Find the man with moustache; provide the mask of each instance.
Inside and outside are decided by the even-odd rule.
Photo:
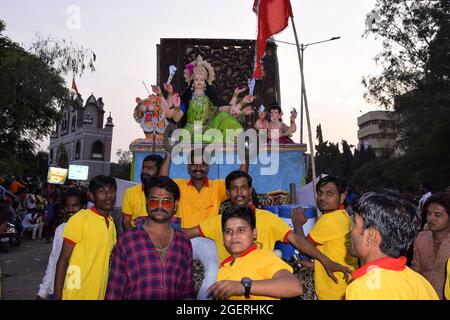
[[[106,295],[106,300],[168,300],[195,299],[194,287],[191,276],[192,260],[192,247],[188,238],[183,232],[174,229],[169,221],[176,211],[180,197],[180,191],[176,183],[168,177],[153,177],[146,181],[144,187],[148,216],[144,222],[124,233],[118,242],[112,254],[109,280]]]
[[[319,218],[307,237],[311,244],[315,245],[318,250],[330,259],[344,266],[353,271],[357,268],[357,259],[349,254],[351,218],[346,211],[343,204],[346,196],[346,184],[341,180],[336,177],[330,175],[320,179],[316,186],[318,206],[323,215]],[[338,278],[336,282],[328,276],[327,271],[321,263],[316,259],[314,262],[314,276],[315,290],[319,300],[341,300],[345,298],[345,291],[348,285],[346,279]]]
[[[209,166],[205,161],[202,149],[194,149],[191,152],[187,169],[191,179],[173,179],[180,189],[180,199],[178,209],[176,216],[181,220],[181,228],[191,228],[197,226],[203,221],[211,217],[218,215],[220,204],[227,199],[226,187],[224,179],[208,179]],[[208,294],[208,288],[216,281],[217,271],[219,268],[219,260],[214,241],[206,238],[199,237],[191,239],[193,251],[193,259],[201,261],[205,270],[205,275],[197,297],[200,300],[205,300],[213,298]],[[169,153],[161,168],[160,173],[161,176],[168,176],[171,162]],[[240,165],[240,170],[244,172],[248,172],[248,164],[244,163]]]
[[[162,156],[155,154],[150,154],[145,157],[142,164],[142,168],[140,176],[142,183],[129,188],[125,191],[121,207],[122,215],[122,224],[124,231],[127,231],[136,225],[136,219],[143,217],[147,217],[146,205],[146,201],[144,193],[144,185],[147,180],[154,176],[158,176],[163,160]]]

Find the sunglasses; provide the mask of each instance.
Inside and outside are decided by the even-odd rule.
[[[174,202],[174,200],[172,199],[154,199],[154,198],[148,200],[148,204],[149,208],[159,208],[157,207],[161,206],[161,208],[168,209],[172,207]]]

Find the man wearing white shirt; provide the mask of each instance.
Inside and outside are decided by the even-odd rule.
[[[36,211],[34,208],[32,211],[27,214],[26,215],[22,221],[23,231],[27,231],[31,230],[32,232],[32,240],[36,240],[36,234],[40,240],[42,238],[42,234],[44,223],[43,225],[42,221],[38,221],[39,216],[35,213]]]
[[[28,193],[26,200],[26,206],[28,210],[28,212],[33,211],[31,210],[36,209],[36,198],[34,189],[30,189],[30,190]]]
[[[64,222],[56,228],[51,252],[45,275],[40,285],[37,297],[38,300],[42,299],[46,299],[53,296],[55,272],[58,259],[61,252],[63,241],[63,230],[68,219],[78,211],[86,208],[86,196],[84,192],[78,189],[72,188],[62,195],[62,205],[64,209]]]
[[[419,201],[419,209],[422,210],[424,205],[426,201],[432,194],[432,188],[429,182],[424,182],[419,185],[420,190],[422,194],[421,198]]]
[[[426,182],[422,182],[419,186],[419,189],[422,195],[419,201],[419,208],[421,216],[421,230],[429,228],[427,226],[427,212],[422,211],[427,200],[432,194],[432,187],[430,183]]]

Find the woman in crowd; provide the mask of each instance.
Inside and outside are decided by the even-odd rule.
[[[449,217],[450,209],[450,193],[438,193],[429,197],[425,203],[423,208],[427,215],[428,230],[420,231],[414,244],[414,255],[412,263],[412,268],[423,275],[432,285],[442,300],[444,296],[444,290],[446,271],[446,263],[450,256],[450,221]]]

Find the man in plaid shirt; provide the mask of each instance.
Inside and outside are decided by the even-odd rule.
[[[180,196],[180,191],[176,183],[168,177],[154,177],[145,183],[144,190],[147,204],[148,220],[124,233],[118,241],[111,258],[110,273],[105,300],[168,300],[195,299],[194,285],[191,277],[192,259],[192,247],[189,239],[183,232],[176,230],[171,226],[170,221],[176,210]]]

